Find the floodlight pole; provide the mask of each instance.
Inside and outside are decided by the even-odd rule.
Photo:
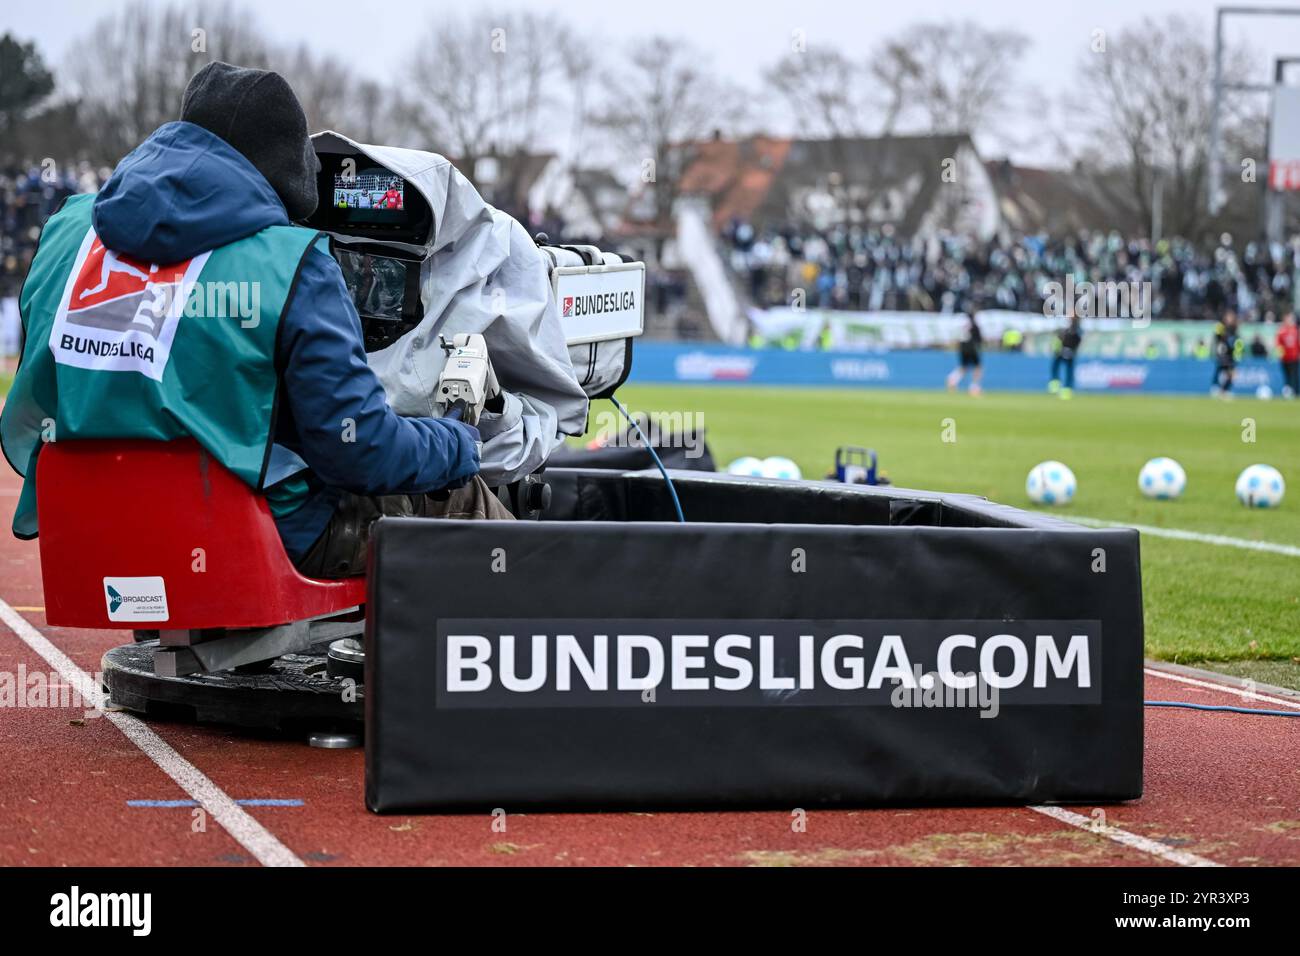
[[[1216,8],[1214,61],[1214,72],[1210,126],[1209,161],[1209,174],[1207,178],[1207,211],[1211,217],[1218,214],[1225,201],[1222,183],[1223,168],[1221,136],[1222,93],[1226,89],[1241,91],[1264,92],[1273,88],[1258,84],[1233,84],[1225,86],[1222,79],[1222,65],[1224,41],[1224,21],[1227,15],[1254,16],[1300,16],[1300,8],[1261,7],[1257,6],[1226,6]]]

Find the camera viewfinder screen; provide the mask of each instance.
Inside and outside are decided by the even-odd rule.
[[[352,223],[391,223],[405,220],[405,181],[383,167],[372,167],[353,171],[344,169],[334,175],[333,204],[341,218]]]

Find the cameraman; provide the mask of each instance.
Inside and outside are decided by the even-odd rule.
[[[504,518],[510,515],[479,477],[478,431],[456,420],[398,416],[366,359],[359,318],[338,265],[314,231],[294,226],[316,209],[318,164],[302,107],[286,81],[276,73],[212,62],[190,79],[181,104],[181,120],[163,125],[122,161],[99,195],[72,197],[47,223],[21,299],[27,347],[0,425],[5,452],[27,479],[13,525],[20,538],[37,534],[34,487],[44,419],[57,420],[60,438],[196,439],[211,456],[266,498],[288,555],[305,575],[339,577],[364,573],[371,522],[380,515]],[[161,316],[172,337],[164,351],[161,337],[143,353],[133,325],[134,294],[147,294],[151,263],[176,264],[198,287],[228,285],[256,290],[254,313],[234,320]],[[68,329],[98,328],[94,343],[109,359],[88,366],[51,336],[65,286],[96,316]],[[102,276],[110,296],[101,302],[86,275]],[[87,333],[69,332],[56,340],[85,342]]]

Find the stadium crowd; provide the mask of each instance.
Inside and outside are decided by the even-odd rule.
[[[746,281],[752,302],[760,308],[790,304],[798,288],[807,307],[858,310],[962,312],[972,308],[995,308],[1042,313],[1048,285],[1072,274],[1077,282],[1151,282],[1152,318],[1218,319],[1231,311],[1244,321],[1279,319],[1291,306],[1296,269],[1300,264],[1300,235],[1285,243],[1248,242],[1238,251],[1227,234],[1208,249],[1178,237],[1158,240],[1126,238],[1115,232],[1086,232],[1055,238],[1034,234],[1009,241],[948,235],[921,240],[897,236],[889,226],[877,229],[851,227],[817,231],[803,227],[753,228],[748,222],[733,222],[723,234],[732,268]]]
[[[0,356],[17,354],[19,341],[18,296],[29,265],[34,255],[42,224],[70,194],[97,190],[107,176],[108,170],[98,170],[86,163],[75,165],[23,165],[0,168]]]

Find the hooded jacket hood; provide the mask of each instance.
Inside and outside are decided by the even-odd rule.
[[[189,122],[171,122],[162,126],[120,162],[94,202],[92,221],[97,234],[107,248],[140,260],[162,264],[179,262],[253,234],[268,226],[289,224],[285,207],[265,178],[244,156],[218,136]]]

